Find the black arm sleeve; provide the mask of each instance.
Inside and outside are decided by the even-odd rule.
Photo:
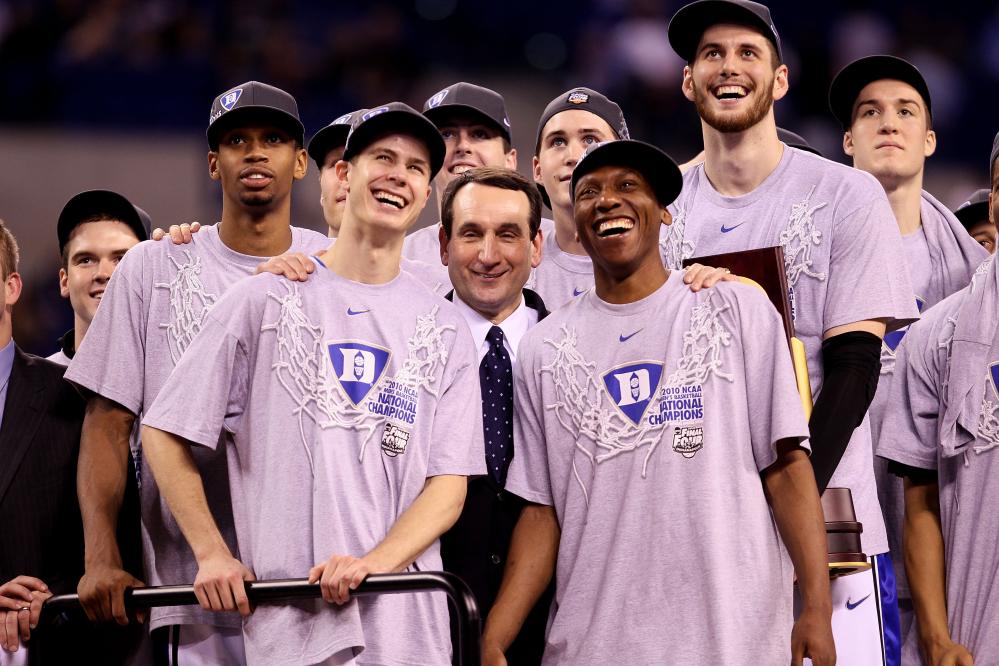
[[[887,470],[894,475],[903,478],[907,478],[913,483],[917,485],[923,485],[938,481],[938,475],[937,471],[910,466],[889,459]]]
[[[809,422],[812,449],[811,460],[820,495],[825,490],[847,447],[852,433],[862,422],[876,391],[880,370],[881,339],[869,332],[853,331],[832,337],[822,342],[823,383]]]

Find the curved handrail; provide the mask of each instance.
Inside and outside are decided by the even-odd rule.
[[[480,665],[481,655],[480,646],[481,618],[474,596],[465,582],[455,575],[447,572],[409,572],[392,574],[370,574],[351,594],[357,596],[432,591],[441,591],[447,594],[457,613],[459,628],[458,663],[467,666]],[[320,583],[309,583],[305,578],[246,582],[247,596],[252,603],[292,599],[321,597]],[[198,604],[193,585],[128,589],[125,595],[126,608],[142,608]],[[53,618],[59,613],[81,609],[79,597],[76,593],[53,596],[46,601],[43,610],[43,621]]]

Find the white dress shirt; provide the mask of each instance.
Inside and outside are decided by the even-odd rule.
[[[521,340],[530,327],[538,322],[538,313],[535,309],[527,307],[522,294],[518,307],[504,320],[498,324],[504,335],[504,345],[511,358],[511,364],[516,364],[517,348]],[[453,301],[455,305],[464,317],[469,327],[478,352],[478,358],[480,362],[489,349],[489,344],[486,340],[486,336],[494,324],[461,300],[456,292]]]

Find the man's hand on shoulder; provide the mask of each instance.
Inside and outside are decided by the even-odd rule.
[[[119,567],[105,566],[93,566],[88,568],[78,584],[77,590],[81,603],[89,620],[93,622],[107,622],[114,621],[121,625],[127,625],[129,621],[125,607],[124,593],[127,588],[145,587],[144,583]],[[140,622],[144,619],[144,615],[138,612]]]
[[[180,225],[170,225],[168,232],[164,232],[161,228],[157,228],[152,231],[151,239],[155,241],[160,241],[168,236],[174,245],[178,245],[191,243],[193,239],[193,234],[198,232],[201,227],[199,222],[195,221],[189,224],[187,222]]]
[[[17,652],[21,643],[29,640],[31,630],[37,627],[44,601],[52,596],[46,584],[39,579],[29,576],[18,576],[0,586],[0,647],[9,652]]]
[[[309,583],[321,582],[322,598],[329,603],[342,605],[350,600],[350,592],[358,587],[370,573],[385,573],[384,568],[376,564],[365,557],[359,558],[347,555],[333,555],[325,562],[320,563],[309,570]]]
[[[257,266],[255,274],[266,272],[282,276],[293,281],[306,281],[309,275],[315,271],[315,263],[306,255],[302,253],[292,252],[272,258]]]
[[[692,264],[684,270],[683,277],[684,284],[687,284],[692,292],[697,292],[703,289],[711,288],[720,281],[739,281],[738,276],[732,274],[730,270],[726,268],[718,268],[696,264]]]

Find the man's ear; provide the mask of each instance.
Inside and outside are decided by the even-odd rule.
[[[352,164],[344,160],[340,160],[333,166],[336,178],[343,184],[349,194],[349,174]]]
[[[666,226],[671,225],[673,220],[672,216],[669,211],[666,207],[661,207],[661,225]]]
[[[60,293],[61,297],[65,298],[69,298],[68,273],[66,269],[60,267],[59,272],[59,283]]]
[[[695,95],[693,86],[692,71],[691,67],[688,65],[683,68],[683,76],[681,86],[681,90],[686,99],[690,101],[695,101]]]
[[[220,175],[218,171],[218,151],[209,151],[207,156],[209,173],[210,177],[214,180],[220,180]]]
[[[844,132],[843,141],[843,150],[846,155],[853,157],[854,155],[854,146],[851,131],[848,130]]]
[[[517,170],[517,152],[516,148],[511,148],[511,150],[505,155],[504,159],[506,168],[513,170]]]
[[[782,99],[787,93],[789,88],[788,67],[782,64],[775,71],[775,78],[772,96],[775,101]]]
[[[934,130],[928,130],[926,136],[924,151],[924,156],[929,157],[934,154],[937,146],[936,135]]]
[[[531,242],[531,267],[536,268],[540,265],[543,255],[543,249],[544,239],[543,232],[540,227]]]
[[[18,300],[22,291],[23,286],[21,276],[16,272],[12,272],[7,278],[4,284],[6,307],[10,309]]]
[[[442,224],[440,224],[438,230],[441,262],[444,266],[448,266],[449,256],[449,240]]]
[[[532,168],[533,176],[535,183],[539,184],[543,184],[541,175],[539,158],[535,155],[532,159]]]
[[[309,160],[307,152],[304,148],[296,148],[296,159],[294,175],[294,180],[300,180],[306,176],[308,169],[308,160]]]

